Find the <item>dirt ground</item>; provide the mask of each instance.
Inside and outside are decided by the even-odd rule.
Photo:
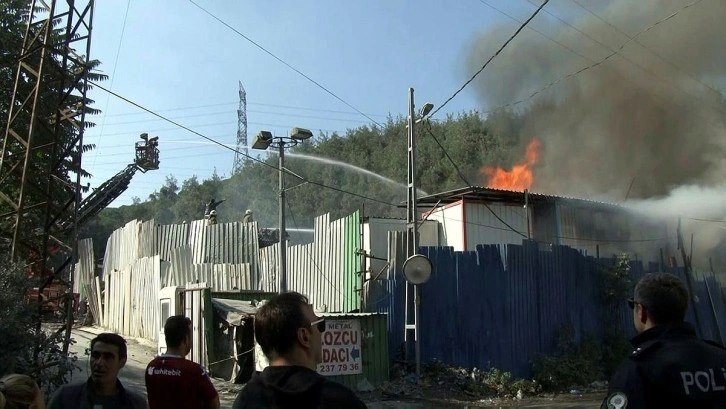
[[[602,392],[573,395],[568,394],[555,397],[546,397],[526,398],[514,401],[487,400],[475,401],[435,400],[410,397],[404,398],[386,395],[378,391],[360,395],[370,409],[389,409],[397,408],[408,409],[439,408],[443,409],[491,407],[498,408],[569,408],[573,409],[598,408],[603,397]],[[146,365],[155,356],[156,345],[146,340],[127,337],[128,349],[127,365],[120,372],[119,377],[126,387],[130,388],[146,395],[144,376]],[[74,372],[72,382],[81,382],[86,380],[88,376],[88,359],[86,352],[92,338],[103,330],[96,327],[80,327],[73,330],[73,337],[76,341],[70,349],[78,354],[81,371]],[[236,395],[242,386],[218,379],[212,380],[219,393],[222,408],[231,408]]]

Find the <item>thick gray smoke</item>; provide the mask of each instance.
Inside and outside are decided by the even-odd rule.
[[[726,174],[724,155],[726,136],[726,106],[720,94],[714,92],[726,71],[726,53],[723,48],[726,31],[726,4],[721,0],[704,0],[638,37],[601,65],[558,83],[521,106],[526,112],[526,124],[519,138],[523,146],[535,135],[543,140],[542,157],[536,173],[534,190],[552,193],[601,196],[623,201],[634,178],[629,197],[644,198],[669,194],[672,189],[685,184],[710,185],[721,181]],[[528,98],[533,92],[566,75],[603,58],[628,41],[627,37],[610,27],[569,0],[561,0],[550,5],[568,5],[567,9],[554,7],[550,10],[607,47],[602,46],[542,12],[530,25],[588,58],[583,58],[526,28],[477,79],[475,84],[485,104],[489,108]],[[607,7],[595,7],[603,1],[576,0],[630,36],[675,12],[694,0],[621,0],[609,2]],[[514,30],[511,22],[480,34],[469,59],[472,72],[488,58]],[[523,148],[514,153],[522,156]]]
[[[721,219],[726,215],[726,103],[721,91],[726,83],[726,53],[723,48],[726,37],[726,3],[722,0],[703,0],[631,40],[639,32],[690,4],[695,0],[555,0],[544,8],[571,23],[579,32],[543,12],[531,22],[531,26],[586,57],[582,57],[526,28],[477,79],[475,85],[485,107],[489,109],[521,100],[528,101],[514,106],[524,119],[524,125],[517,138],[522,148],[512,151],[512,163],[520,158],[527,143],[534,137],[542,139],[542,156],[535,170],[534,192],[592,198],[619,203],[627,198],[637,200],[636,206],[649,212]],[[473,73],[513,32],[518,23],[507,22],[483,33],[476,39],[468,60],[469,73]],[[600,65],[568,78],[563,77],[604,58],[624,44],[624,48]],[[709,239],[711,248],[723,242],[726,224],[719,224]],[[577,1],[626,34],[620,32],[580,7]],[[558,82],[529,100],[530,95],[554,81]],[[598,41],[589,40],[581,31]]]

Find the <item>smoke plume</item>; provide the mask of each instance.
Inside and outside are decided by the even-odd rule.
[[[529,25],[587,58],[582,57],[529,29],[525,29],[475,80],[474,84],[486,110],[522,100],[526,101],[513,106],[524,122],[517,138],[521,148],[513,150],[511,162],[519,161],[526,145],[534,136],[542,140],[541,158],[535,169],[532,190],[542,193],[591,198],[620,203],[629,198],[636,207],[648,212],[685,215],[694,218],[723,218],[726,214],[726,101],[721,90],[726,84],[726,53],[722,50],[726,35],[726,4],[721,0],[704,0],[686,7],[695,0],[567,0],[549,4]],[[473,74],[514,31],[517,23],[509,21],[478,35],[468,57],[468,71]],[[708,246],[723,242],[726,224],[718,224]],[[563,77],[603,59],[622,46],[621,50],[601,64],[573,76]],[[545,10],[569,22],[576,30],[546,14]],[[645,31],[650,26],[677,12],[675,16]],[[551,86],[531,97],[535,92],[554,82]],[[588,7],[596,16],[577,5]]]
[[[571,2],[568,10],[553,8],[551,12],[606,46],[597,43],[546,14],[540,14],[530,25],[590,59],[585,59],[532,31],[526,30],[477,78],[476,87],[487,107],[495,107],[527,98],[535,91],[564,76],[603,58],[627,42],[622,50],[602,64],[556,84],[524,104],[525,127],[519,137],[523,147],[533,136],[543,139],[543,150],[533,189],[549,193],[602,196],[623,201],[632,182],[629,197],[644,198],[666,195],[674,188],[685,184],[712,185],[726,177],[724,154],[726,135],[726,106],[721,94],[714,91],[726,70],[726,55],[722,48],[726,32],[726,4],[717,0],[704,0],[632,40]],[[578,1],[630,36],[684,7],[690,0],[619,0],[610,2],[605,8],[593,8],[596,2]],[[514,29],[508,24],[481,34],[470,56],[470,70],[478,69]]]

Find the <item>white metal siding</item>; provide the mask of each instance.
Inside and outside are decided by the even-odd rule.
[[[463,216],[461,202],[458,202],[435,210],[426,218],[439,222],[442,229],[442,234],[439,239],[440,245],[453,247],[455,251],[464,251],[464,229]]]
[[[498,204],[489,204],[490,211],[483,203],[466,203],[466,220],[467,250],[474,251],[477,244],[521,244],[527,233],[527,210],[520,206],[513,206]],[[492,211],[509,225],[520,233],[515,232],[500,221],[492,212]]]
[[[388,246],[388,231],[407,231],[407,222],[403,219],[393,219],[369,218],[367,223],[364,224],[363,231],[363,246],[365,251],[371,256],[383,259],[387,258]],[[426,220],[419,228],[419,246],[439,246],[438,233],[438,221]],[[369,258],[367,261],[367,268],[370,273],[374,275],[378,274],[387,264],[386,260],[380,260]]]
[[[314,239],[312,243],[287,247],[287,285],[289,291],[296,291],[306,295],[314,306],[321,311],[334,312],[345,311],[346,290],[345,263],[346,257],[353,257],[356,249],[360,248],[360,234],[356,235],[356,242],[348,242],[351,238],[347,236],[346,227],[352,224],[358,225],[358,213],[330,222],[330,213],[314,218]],[[278,291],[277,282],[277,262],[279,255],[278,244],[260,249],[260,290],[272,292]]]

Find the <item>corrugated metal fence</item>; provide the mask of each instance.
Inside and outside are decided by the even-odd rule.
[[[77,269],[77,289],[88,291],[96,322],[119,333],[156,340],[158,336],[158,292],[164,286],[184,286],[188,283],[206,283],[215,291],[263,290],[276,292],[278,245],[259,250],[257,223],[232,222],[208,226],[203,219],[188,224],[156,225],[153,220],[142,222],[134,220],[113,232],[108,240],[103,267],[104,293],[99,294],[100,281],[92,275],[94,266],[91,242],[82,242],[82,256]],[[289,247],[287,262],[289,289],[307,294],[314,305],[330,312],[346,312],[359,308],[361,283],[360,240],[360,214],[356,212],[350,216],[331,222],[329,214],[315,218],[315,241],[309,244]]]
[[[79,264],[78,285],[80,289],[88,288],[91,293],[91,300],[103,300],[92,305],[96,322],[111,330],[127,335],[157,340],[159,329],[158,292],[164,286],[184,286],[188,283],[206,282],[217,291],[248,290],[257,288],[259,274],[257,224],[235,222],[208,226],[204,220],[195,221],[190,224],[166,225],[156,225],[153,220],[142,222],[134,220],[113,232],[108,240],[103,267],[104,294],[99,294],[95,279],[87,273],[94,265],[92,254],[83,253]]]
[[[314,242],[307,244],[291,246],[287,248],[288,289],[308,295],[315,308],[330,312],[348,312],[360,308],[361,274],[361,262],[357,250],[361,249],[360,213],[357,211],[351,215],[331,222],[329,213],[314,218]],[[271,292],[278,291],[277,282],[279,251],[277,245],[264,248],[260,252],[260,290]]]
[[[602,335],[598,273],[602,265],[614,262],[585,256],[576,250],[565,246],[556,246],[540,251],[536,242],[526,241],[521,245],[480,245],[475,252],[455,252],[449,247],[432,247],[420,249],[434,264],[434,275],[421,289],[421,354],[423,362],[435,359],[458,366],[485,368],[494,367],[513,372],[517,377],[531,376],[531,364],[537,353],[555,353],[556,330],[566,323],[574,325],[576,341],[580,341],[585,334]],[[390,278],[367,283],[367,311],[387,312],[389,316],[389,347],[394,358],[402,351],[404,322],[405,282],[401,273],[400,263],[393,262],[394,273]],[[703,338],[719,341],[726,340],[726,304],[721,286],[712,273],[695,273],[694,289],[697,298],[696,307],[702,326]],[[621,311],[622,327],[630,337],[634,334],[632,315],[624,300]],[[658,271],[657,266],[631,262],[633,284],[647,271]],[[667,271],[685,277],[680,269],[667,269]],[[695,322],[692,308],[687,315],[687,321]],[[391,239],[400,244],[405,244],[395,233]]]

